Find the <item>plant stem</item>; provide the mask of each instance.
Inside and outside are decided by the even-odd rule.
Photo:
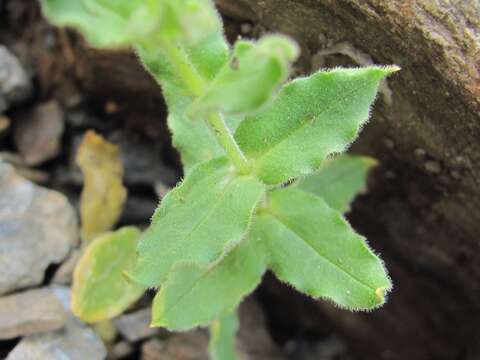
[[[206,86],[205,80],[201,76],[193,66],[192,66],[184,49],[168,42],[163,42],[162,47],[171,65],[174,66],[175,70],[181,79],[187,89],[191,92],[194,97],[199,97],[205,92]]]
[[[163,43],[162,46],[170,63],[175,69],[187,89],[191,92],[194,97],[199,97],[203,95],[206,89],[207,84],[194,67],[189,60],[188,56],[183,48],[171,43]],[[214,133],[218,141],[225,151],[227,155],[241,174],[248,174],[251,170],[247,160],[233,137],[222,116],[219,112],[213,112],[208,115],[207,122]]]
[[[234,139],[223,118],[219,112],[214,112],[209,114],[207,121],[210,126],[213,130],[220,144],[226,152],[228,156],[234,164],[238,171],[242,174],[248,174],[251,170],[247,160],[238,145]]]

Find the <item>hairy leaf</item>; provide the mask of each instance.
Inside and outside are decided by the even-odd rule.
[[[343,213],[347,212],[350,208],[350,204],[357,194],[365,190],[367,176],[370,169],[377,165],[377,161],[371,158],[363,156],[345,154],[329,159],[325,162],[317,173],[299,180],[295,186],[302,190],[316,194],[326,201],[329,206]]]
[[[80,205],[80,211],[82,223],[81,231],[83,240],[88,241],[100,233],[110,230],[116,223],[122,212],[124,203],[127,195],[127,191],[122,182],[123,172],[123,165],[120,156],[119,150],[117,146],[107,141],[101,136],[92,131],[88,131],[85,136],[77,151],[76,158],[76,162],[83,172],[84,178],[84,184],[81,196]]]
[[[76,28],[82,32],[90,43],[95,46],[108,48],[134,45],[140,43],[158,44],[160,42],[173,40],[191,44],[197,43],[212,34],[221,30],[221,22],[211,0],[190,0],[186,1],[170,0],[66,0],[41,0],[42,8],[45,15],[51,22],[59,26],[70,26]]]
[[[210,332],[209,353],[212,360],[237,360],[238,358],[236,351],[235,339],[239,326],[239,321],[236,313],[232,312],[222,317],[221,319],[213,321],[210,327]]]
[[[259,177],[267,184],[278,184],[299,176],[311,174],[318,169],[327,155],[344,151],[356,137],[361,127],[368,119],[370,106],[374,100],[379,83],[383,78],[399,68],[393,67],[368,67],[357,69],[337,69],[325,72],[319,72],[309,77],[295,80],[284,86],[272,104],[256,114],[246,118],[237,129],[235,137],[246,156],[250,158]]]
[[[255,110],[267,101],[282,82],[286,80],[290,70],[290,65],[297,57],[299,52],[297,44],[285,36],[271,35],[262,38],[256,44],[243,41],[237,41],[233,56],[229,63],[225,64],[207,90],[192,106],[189,113],[196,115],[210,111],[221,110],[228,114],[237,114]]]
[[[72,312],[86,322],[96,322],[112,318],[120,314],[141,297],[145,289],[137,284],[125,281],[123,273],[133,267],[135,260],[135,250],[140,233],[136,227],[125,227],[113,232],[106,233],[94,239],[89,245],[80,259],[74,271],[72,293]]]
[[[223,258],[209,265],[203,266],[186,263],[178,263],[174,268],[168,279],[157,294],[154,300],[152,312],[152,325],[166,327],[172,330],[186,330],[194,327],[207,325],[235,309],[243,298],[257,287],[266,268],[264,256],[260,253],[253,239],[246,239],[233,249]]]
[[[138,260],[135,270],[129,275],[136,281],[147,286],[158,286],[163,284],[174,265],[179,262],[189,262],[201,265],[207,265],[217,260],[242,240],[249,226],[254,209],[264,193],[264,187],[254,176],[238,176],[232,166],[226,158],[219,158],[200,165],[193,169],[180,186],[171,191],[163,200],[153,217],[151,226],[145,233],[138,247]]]
[[[382,263],[369,248],[362,236],[356,234],[339,212],[330,208],[320,197],[299,190],[286,188],[274,191],[270,195],[267,208],[258,216],[253,236],[262,238],[268,248],[270,266],[278,278],[291,284],[300,291],[316,298],[321,297],[328,298],[340,306],[353,310],[371,309],[383,304],[385,300],[385,293],[392,287]]]
[[[127,21],[119,14],[104,6],[101,2],[84,0],[41,0],[42,8],[44,15],[54,24],[60,26],[70,26],[78,29],[84,34],[86,38],[92,45],[100,47],[116,47],[130,44],[132,35],[128,30]]]

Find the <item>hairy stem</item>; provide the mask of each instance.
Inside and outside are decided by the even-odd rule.
[[[188,56],[183,48],[170,43],[164,43],[162,46],[171,65],[175,67],[175,70],[181,79],[187,89],[191,92],[194,97],[199,97],[203,95],[206,89],[207,84],[189,60]],[[213,112],[208,115],[207,122],[212,130],[218,141],[225,151],[227,155],[241,174],[246,174],[250,172],[250,168],[247,160],[238,145],[235,141],[220,112]]]
[[[171,43],[163,43],[162,46],[168,59],[172,66],[174,66],[176,72],[181,79],[187,89],[191,92],[194,97],[199,97],[205,92],[206,86],[206,82],[190,62],[184,49]]]
[[[213,112],[208,116],[207,121],[210,126],[213,130],[220,144],[226,152],[228,156],[241,174],[248,174],[251,170],[247,160],[238,145],[235,141],[222,116],[219,112]]]

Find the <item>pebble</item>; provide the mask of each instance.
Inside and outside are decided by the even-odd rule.
[[[160,329],[150,327],[151,317],[151,308],[146,308],[132,313],[123,315],[113,320],[114,325],[118,332],[126,339],[131,342],[135,342],[152,336],[158,333]]]
[[[30,95],[32,91],[32,85],[31,80],[17,58],[4,46],[0,45],[0,113],[1,113],[8,109],[11,105],[15,105],[27,99]]]
[[[56,101],[51,101],[36,106],[32,109],[22,113],[19,117],[15,119],[14,134],[14,142],[19,152],[24,158],[27,164],[33,166],[41,164],[56,157],[60,153],[61,147],[61,139],[64,129],[64,117],[59,105]]]
[[[49,288],[41,288],[26,291],[7,296],[0,297],[0,339],[4,340],[26,335],[56,330],[63,328],[67,317],[67,313],[59,300]]]
[[[8,132],[9,129],[11,124],[11,119],[6,116],[1,115],[0,118],[0,137],[4,135]],[[1,104],[0,106],[1,108]]]
[[[69,256],[60,266],[55,273],[54,277],[52,279],[52,283],[62,285],[67,285],[71,284],[74,270],[77,263],[80,258],[82,253],[80,249],[75,249]]]
[[[106,349],[103,343],[91,328],[87,326],[70,314],[67,319],[64,329],[53,332],[32,335],[24,337],[8,355],[6,360],[27,360],[31,359],[40,360],[104,360],[107,355]],[[65,310],[70,309],[69,298],[69,289],[64,287],[58,287],[54,286],[53,292],[61,302]]]
[[[433,174],[437,174],[441,173],[441,167],[439,163],[435,161],[428,161],[424,163],[424,164],[426,171]]]
[[[79,239],[77,219],[74,209],[69,203],[65,196],[57,192],[38,186],[16,174],[12,166],[0,161],[0,263],[2,267],[0,274],[0,295],[31,286],[39,285],[43,281],[45,269],[51,264],[62,262],[76,245]]]
[[[208,336],[206,332],[202,330],[196,330],[187,333],[177,334],[170,337],[165,341],[157,339],[152,339],[147,341],[142,344],[141,353],[141,360],[169,360],[173,359],[178,360],[209,360],[207,349],[208,347]]]

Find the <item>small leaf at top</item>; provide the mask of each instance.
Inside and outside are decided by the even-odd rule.
[[[261,38],[257,43],[237,41],[233,55],[229,63],[224,65],[205,93],[194,103],[189,111],[193,116],[210,111],[220,110],[228,114],[237,114],[255,110],[266,102],[289,75],[291,63],[297,58],[299,52],[297,43],[285,36],[272,35]]]
[[[236,336],[239,326],[239,320],[236,312],[232,312],[217,320],[214,320],[210,326],[210,330],[209,353],[212,360],[237,360],[238,358],[236,351]]]
[[[263,274],[266,269],[265,260],[255,239],[247,238],[224,257],[209,265],[204,266],[187,263],[179,263],[174,267],[167,280],[155,297],[152,310],[152,325],[165,327],[171,330],[187,330],[199,326],[204,326],[234,310],[245,296],[252,292],[260,282]]]
[[[72,310],[75,315],[87,322],[96,322],[112,318],[120,314],[140,298],[146,289],[137,284],[128,282],[122,273],[131,269],[135,261],[135,250],[140,233],[136,227],[125,227],[113,232],[104,233],[93,240],[88,246],[76,266],[73,277],[72,296]]]
[[[391,283],[381,261],[370,249],[363,238],[354,231],[340,213],[332,209],[318,196],[295,189],[285,188],[270,192],[267,208],[256,218],[253,230],[253,236],[262,238],[268,250],[269,266],[280,280],[290,283],[298,290],[316,298],[321,297],[329,299],[341,307],[353,310],[363,310],[375,308],[383,304],[385,300],[385,295],[391,288]]]
[[[127,195],[127,191],[122,182],[123,172],[123,165],[120,156],[119,150],[117,146],[107,141],[101,136],[92,131],[87,131],[82,142],[77,151],[76,158],[76,162],[81,169],[84,176],[84,186],[81,194],[80,205],[82,239],[87,242],[100,233],[110,230],[116,223],[122,212],[124,203]]]
[[[294,185],[299,189],[316,194],[326,201],[329,206],[343,213],[349,211],[350,207],[350,203],[354,200],[355,196],[366,189],[366,180],[370,169],[377,165],[377,161],[371,158],[363,156],[343,154],[326,160],[318,172],[314,174],[298,180]]]
[[[253,176],[239,176],[226,158],[218,158],[194,167],[180,185],[165,196],[153,217],[151,225],[144,235],[137,249],[138,257],[136,267],[129,275],[133,280],[150,287],[159,286],[165,282],[174,265],[179,262],[187,262],[205,266],[216,261],[242,240],[246,233],[255,208],[265,192],[264,186]]]
[[[129,46],[145,42],[157,44],[162,41],[177,41],[191,44],[201,41],[212,34],[222,29],[221,21],[211,0],[190,0],[186,1],[170,0],[154,0],[150,1],[140,0],[41,0],[43,12],[50,21],[59,26],[71,26],[81,31],[92,45],[104,48],[113,48],[123,46]]]
[[[319,168],[327,155],[345,151],[348,146],[356,137],[362,126],[368,119],[370,106],[375,98],[379,83],[385,77],[399,69],[392,67],[370,67],[355,69],[335,69],[331,71],[321,71],[306,78],[296,79],[284,86],[271,104],[257,113],[246,118],[240,125],[235,134],[235,138],[246,156],[250,158],[258,176],[265,184],[278,184],[300,176],[311,174]]]

